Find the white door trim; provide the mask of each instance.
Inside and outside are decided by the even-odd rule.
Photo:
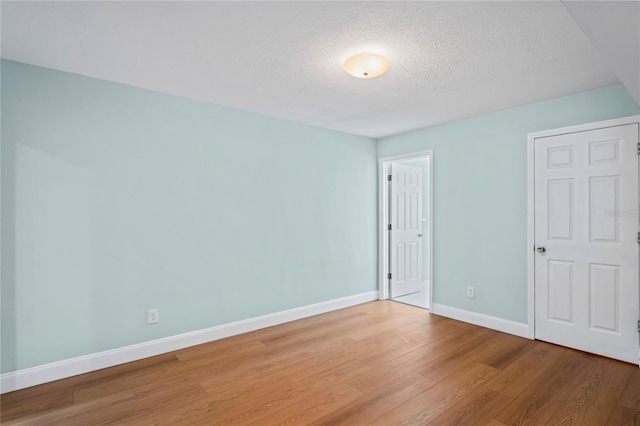
[[[534,144],[536,139],[553,136],[618,126],[640,123],[640,115],[626,117],[590,123],[567,127],[531,133],[527,136],[528,149],[527,156],[528,189],[527,228],[527,280],[528,292],[527,297],[528,301],[527,305],[528,311],[528,338],[535,339],[535,275],[534,271],[535,263],[535,254],[534,250],[535,240],[535,199],[534,195],[535,183],[534,163],[535,153],[535,148]],[[640,318],[640,311],[637,316]]]
[[[390,164],[395,161],[406,160],[421,158],[430,158],[429,177],[429,194],[430,198],[429,203],[429,260],[429,303],[427,309],[431,310],[433,303],[434,284],[433,275],[433,242],[434,238],[433,229],[433,202],[434,198],[433,193],[433,150],[428,150],[408,154],[379,158],[378,174],[379,178],[378,189],[379,210],[378,211],[378,237],[379,258],[378,262],[379,268],[378,275],[379,279],[378,292],[378,299],[383,300],[390,298],[389,292],[387,274],[389,270],[389,234],[387,228],[389,222],[388,193],[388,182],[387,177]]]

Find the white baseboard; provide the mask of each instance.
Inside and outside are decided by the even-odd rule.
[[[473,324],[522,337],[531,339],[528,325],[526,324],[474,312],[452,307],[445,305],[434,303],[432,306],[432,313],[438,315]]]
[[[92,371],[117,365],[232,336],[316,315],[379,299],[377,291],[372,291],[355,295],[244,320],[147,342],[56,362],[3,374],[0,377],[0,394]]]

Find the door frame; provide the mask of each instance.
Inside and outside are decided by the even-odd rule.
[[[431,310],[433,303],[434,284],[433,277],[433,242],[434,238],[433,231],[433,202],[434,198],[433,193],[433,150],[427,150],[412,153],[394,156],[379,158],[378,171],[378,198],[379,202],[378,213],[378,276],[379,280],[378,291],[378,299],[381,300],[389,299],[390,295],[389,288],[389,281],[386,277],[390,267],[389,256],[389,233],[387,228],[389,221],[389,187],[387,177],[389,173],[389,167],[391,163],[399,161],[423,158],[429,158],[430,162],[429,173],[429,209],[428,213],[429,217],[429,240],[428,244],[429,256],[429,301],[427,309]]]
[[[535,198],[534,194],[535,186],[535,170],[534,166],[535,150],[535,140],[547,137],[587,131],[604,128],[622,126],[632,124],[638,124],[640,130],[640,115],[635,115],[621,118],[602,121],[530,133],[527,136],[527,170],[528,178],[527,201],[527,283],[528,330],[527,335],[530,339],[535,339],[535,223]],[[639,344],[639,363],[640,361],[640,342]],[[640,321],[640,312],[638,312],[637,316]],[[640,277],[638,277],[638,284],[640,287]]]

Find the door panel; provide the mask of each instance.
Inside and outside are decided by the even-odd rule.
[[[599,212],[613,212],[617,211],[618,197],[618,176],[605,176],[601,177],[591,177],[589,181],[590,225],[590,242],[594,243],[601,242],[618,242],[617,221],[614,215],[599,214]]]
[[[422,179],[422,170],[418,167],[404,165],[393,163],[391,167],[391,198],[390,215],[391,225],[390,236],[391,248],[390,252],[391,278],[390,293],[393,298],[420,291],[422,282]]]
[[[535,139],[535,235],[536,247],[544,247],[546,251],[535,253],[535,338],[635,363],[638,359],[638,340],[637,323],[639,310],[638,269],[638,124],[634,124]]]
[[[548,319],[551,320],[572,324],[574,320],[573,313],[574,297],[573,293],[574,283],[574,274],[573,270],[574,266],[574,262],[552,260],[548,262],[548,275],[547,286],[548,290],[547,309]]]
[[[572,210],[573,204],[573,191],[574,179],[550,179],[548,182],[548,239],[552,239],[573,240],[573,214]]]
[[[619,294],[619,282],[618,277],[619,265],[590,264],[590,293],[591,297],[590,310],[590,327],[596,329],[618,333],[620,332],[617,319],[621,315],[618,311],[620,305]]]

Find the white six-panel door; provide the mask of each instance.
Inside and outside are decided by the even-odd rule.
[[[416,292],[421,290],[422,276],[422,170],[418,167],[404,165],[392,163],[390,173],[391,177],[390,204],[390,269],[391,273],[390,286],[390,293],[392,298]]]
[[[638,124],[625,125],[535,139],[534,171],[535,175],[535,261],[535,338],[634,363],[638,362],[639,263],[638,226]]]

